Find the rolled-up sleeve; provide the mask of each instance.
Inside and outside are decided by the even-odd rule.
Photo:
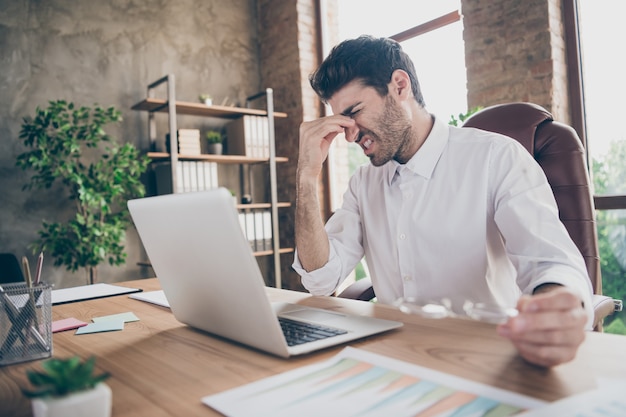
[[[297,273],[301,276],[301,281],[304,287],[313,295],[332,295],[340,282],[341,272],[341,262],[333,245],[330,245],[330,252],[328,261],[324,266],[316,270],[308,272],[303,269],[298,257],[298,252],[296,248],[294,260],[292,266]]]

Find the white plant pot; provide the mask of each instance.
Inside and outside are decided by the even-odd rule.
[[[91,390],[83,391],[59,398],[38,398],[32,399],[32,408],[34,417],[82,417],[86,416],[93,417],[110,417],[112,405],[112,393],[110,387],[102,381]]]
[[[211,143],[207,145],[207,152],[210,154],[221,155],[223,152],[223,144],[221,143]]]

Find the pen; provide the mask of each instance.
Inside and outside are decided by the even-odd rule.
[[[37,265],[35,279],[34,285],[36,286],[39,285],[41,277],[43,261],[44,255],[42,250],[39,255]]]

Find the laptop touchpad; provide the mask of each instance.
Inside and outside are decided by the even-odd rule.
[[[286,312],[281,314],[281,316],[286,317],[290,317],[298,319],[307,320],[318,322],[322,322],[331,320],[335,320],[339,318],[346,317],[341,314],[323,311],[319,310],[314,310],[302,309]]]

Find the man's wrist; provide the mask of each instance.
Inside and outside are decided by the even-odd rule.
[[[535,288],[532,293],[534,294],[532,295],[548,292],[558,288],[562,288],[564,286],[563,285],[556,283],[543,283],[536,287]]]
[[[565,287],[561,284],[555,283],[543,283],[536,287],[533,291],[533,295],[550,292],[551,291],[555,289],[561,288]],[[585,306],[584,301],[581,300],[581,305],[583,309]]]

